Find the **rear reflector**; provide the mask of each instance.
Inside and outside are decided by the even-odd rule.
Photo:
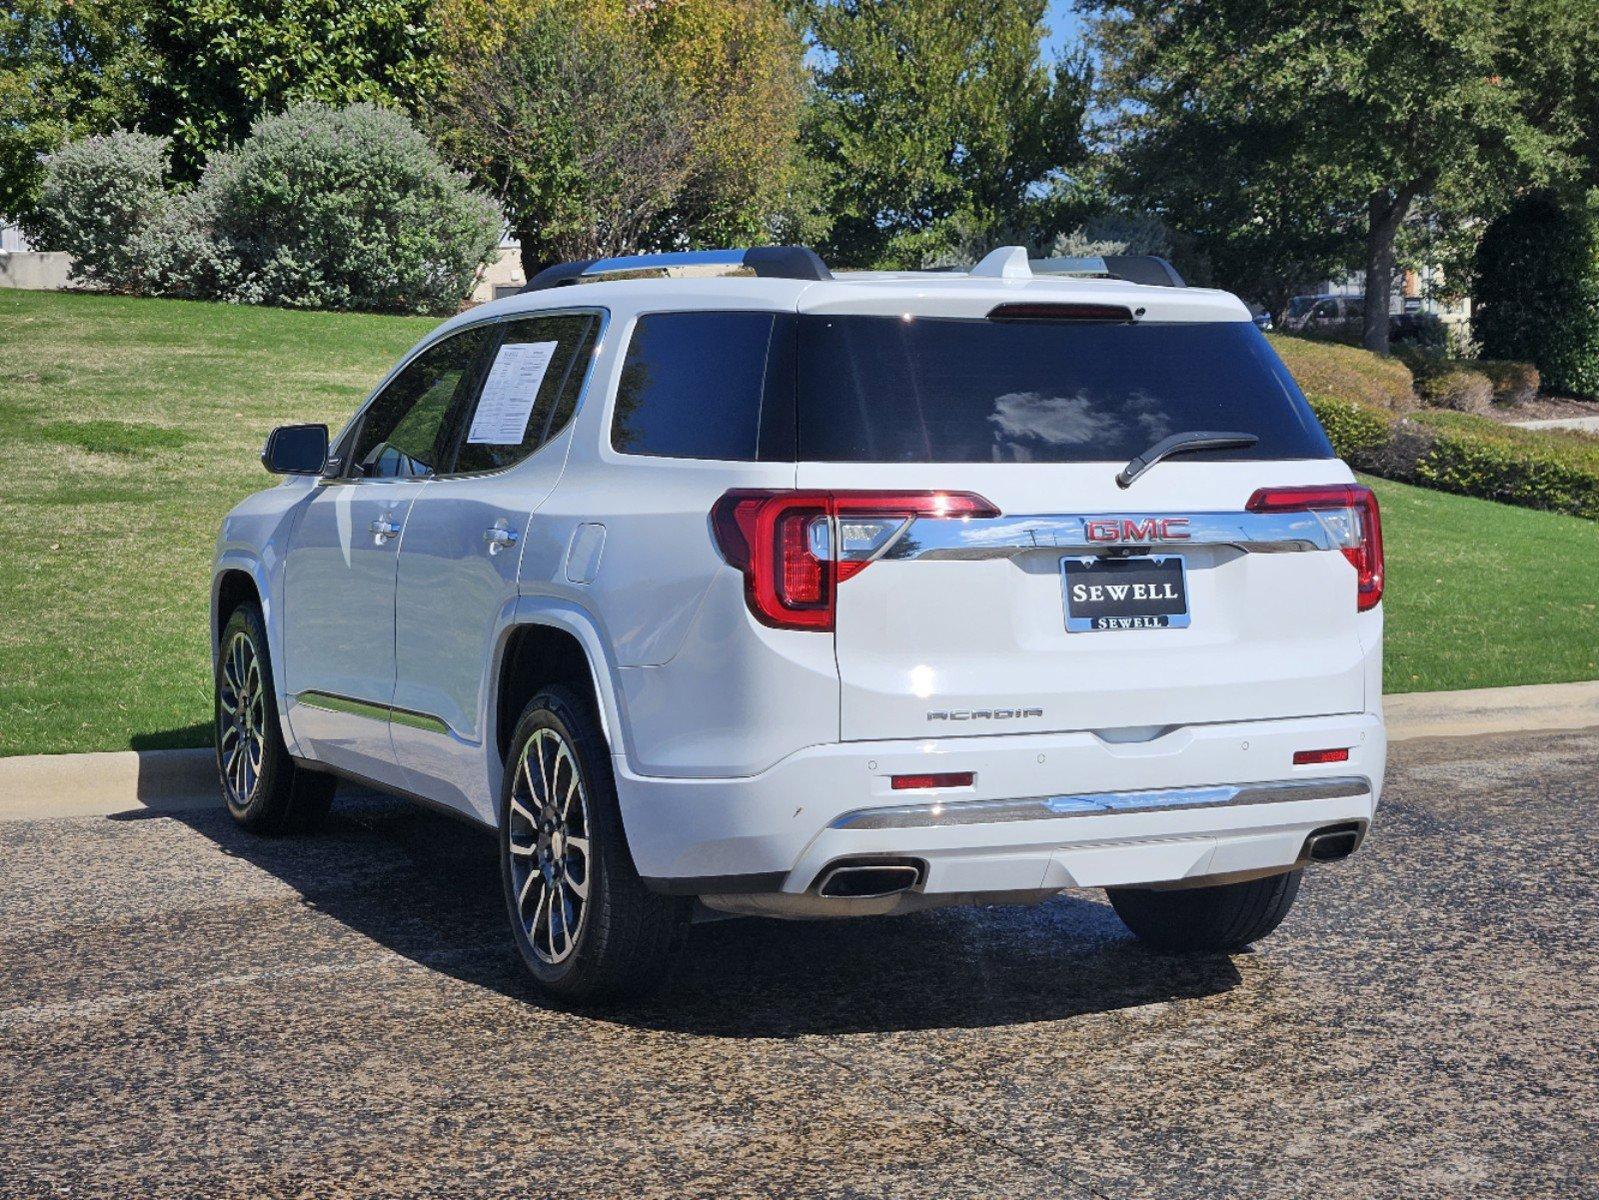
[[[975,776],[973,772],[957,773],[916,774],[891,776],[891,789],[896,790],[918,790],[942,788],[968,787],[973,784]]]
[[[1293,757],[1293,765],[1310,765],[1348,761],[1350,752],[1348,748],[1335,748],[1333,749],[1305,750],[1294,752]]]
[[[1383,543],[1378,502],[1370,489],[1360,485],[1342,484],[1322,486],[1267,488],[1256,490],[1245,506],[1251,512],[1282,512],[1305,511],[1323,514],[1323,522],[1336,536],[1343,554],[1357,572],[1357,611],[1367,611],[1375,607],[1382,598],[1385,576]]]
[[[903,535],[913,520],[998,517],[999,509],[978,495],[960,492],[823,491],[734,489],[724,494],[711,509],[711,526],[717,544],[725,560],[744,574],[747,604],[756,619],[776,628],[831,630],[834,624],[837,586],[860,572]]]

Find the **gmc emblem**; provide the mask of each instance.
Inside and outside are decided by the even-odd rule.
[[[1190,519],[1181,517],[1157,518],[1152,517],[1140,520],[1119,518],[1087,518],[1084,522],[1086,540],[1096,543],[1129,542],[1158,542],[1188,539],[1191,535],[1187,529]]]

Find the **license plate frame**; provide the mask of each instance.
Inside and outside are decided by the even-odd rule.
[[[1067,633],[1075,633],[1188,628],[1191,623],[1191,600],[1187,588],[1187,563],[1183,554],[1146,554],[1122,557],[1090,556],[1066,556],[1061,559],[1063,606]],[[1074,584],[1089,586],[1126,586],[1130,594],[1120,597],[1082,597],[1074,604]],[[1167,592],[1175,582],[1178,596],[1135,597],[1131,593],[1136,584],[1148,587],[1165,584]],[[1105,611],[1111,606],[1120,606],[1124,611]]]

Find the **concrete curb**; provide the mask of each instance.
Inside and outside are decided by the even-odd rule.
[[[123,751],[99,753],[21,756],[0,758],[0,821],[73,816],[100,816],[131,810],[188,811],[219,806],[221,802],[214,753],[208,750]]]
[[[23,756],[0,758],[0,821],[105,815],[141,809],[163,812],[193,811],[221,806],[213,752],[208,749]],[[1384,705],[1390,741],[1599,727],[1599,681],[1387,696]]]
[[[1465,690],[1450,692],[1410,693],[1384,697],[1384,710],[1390,741],[1430,737],[1458,737],[1510,732],[1577,729],[1599,726],[1599,680],[1576,683]]]

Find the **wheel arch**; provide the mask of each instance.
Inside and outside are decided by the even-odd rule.
[[[211,660],[214,668],[220,649],[220,636],[229,616],[243,602],[254,601],[260,610],[265,631],[274,699],[285,743],[291,754],[299,755],[301,750],[294,732],[283,681],[283,640],[275,617],[273,597],[260,562],[255,556],[232,552],[218,557],[213,574],[210,619]]]
[[[565,602],[524,598],[519,604],[499,644],[494,669],[487,742],[496,752],[497,761],[503,762],[520,713],[532,696],[545,687],[558,684],[571,688],[591,701],[612,754],[625,754],[625,732],[613,670],[596,623],[587,611]]]

